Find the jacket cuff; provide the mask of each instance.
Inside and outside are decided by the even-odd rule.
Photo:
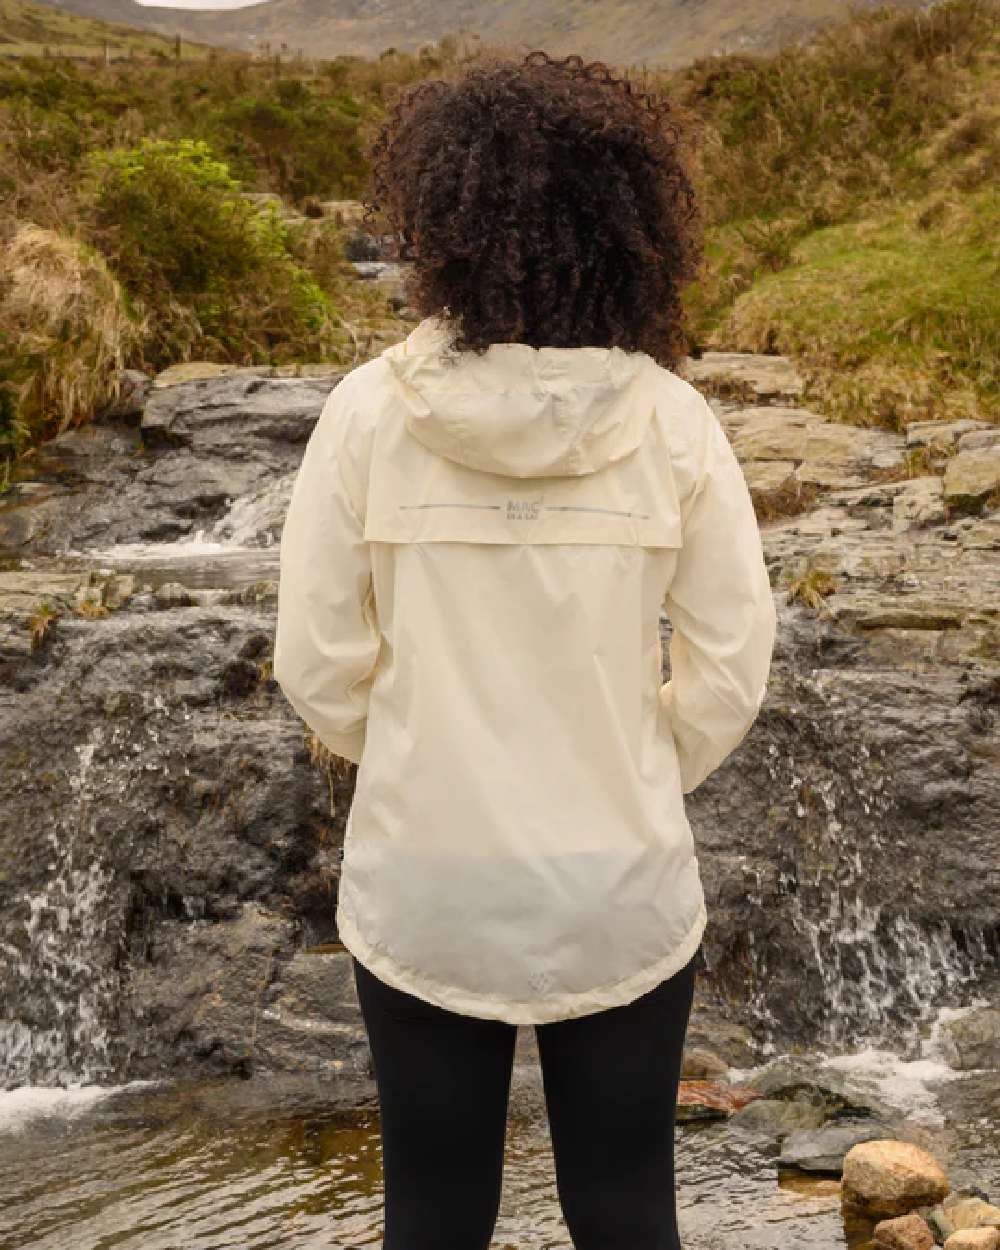
[[[316,735],[326,748],[334,754],[357,764],[361,762],[366,736],[367,722],[363,722],[358,729],[345,733],[335,733],[328,731]]]

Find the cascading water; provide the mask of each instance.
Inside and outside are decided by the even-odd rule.
[[[798,675],[794,682],[804,705],[791,704],[791,716],[810,720],[823,741],[823,749],[793,733],[780,745],[772,739],[765,760],[774,793],[788,795],[789,820],[781,842],[785,860],[778,868],[777,887],[806,965],[802,994],[813,1044],[834,1050],[852,1046],[905,1044],[911,1051],[918,1047],[921,1029],[959,987],[978,981],[993,959],[984,933],[920,919],[877,897],[871,866],[898,852],[893,843],[893,800],[888,782],[892,772],[881,749],[866,743],[856,724],[849,724],[835,686],[837,673],[821,671],[813,677]],[[773,951],[750,931],[747,945],[753,974],[748,1003],[764,1055],[774,1050],[775,1018],[768,1001]],[[766,904],[759,870],[744,864],[752,912]]]
[[[20,900],[24,913],[22,927],[0,945],[6,965],[3,977],[5,997],[19,1004],[20,1018],[0,1018],[0,1073],[7,1089],[27,1083],[58,1084],[68,1081],[102,1081],[113,1074],[110,1026],[117,998],[118,980],[115,968],[100,960],[113,913],[109,892],[112,873],[95,853],[90,839],[80,838],[94,822],[94,785],[95,753],[105,740],[103,727],[95,726],[86,742],[77,746],[78,771],[70,780],[76,806],[66,819],[52,822],[41,832],[52,851],[43,889]],[[26,1019],[25,1005],[32,1005]]]

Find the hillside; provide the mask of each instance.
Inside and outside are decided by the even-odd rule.
[[[702,56],[742,50],[768,51],[805,39],[820,26],[849,14],[848,0],[778,0],[764,7],[747,0],[523,0],[495,0],[489,4],[468,0],[272,0],[233,11],[199,12],[176,8],[143,6],[132,0],[60,0],[58,7],[78,14],[220,45],[252,50],[267,45],[310,56],[329,57],[346,54],[376,55],[390,46],[411,51],[451,33],[470,32],[491,43],[542,46],[556,54],[574,52],[615,62],[676,67]],[[902,7],[927,8],[926,0],[899,0]],[[872,0],[858,0],[859,11],[876,7]]]
[[[110,57],[117,58],[133,53],[143,55],[174,55],[173,37],[117,21],[108,21],[28,0],[0,0],[0,57],[43,55],[46,48],[64,55],[91,56],[100,52],[108,45]],[[208,47],[184,42],[181,55],[187,58],[207,53]]]

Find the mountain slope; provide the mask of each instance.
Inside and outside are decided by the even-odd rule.
[[[574,52],[619,63],[679,66],[704,55],[737,50],[770,50],[804,38],[821,25],[848,14],[849,0],[776,0],[765,8],[749,0],[494,0],[493,4],[474,0],[270,0],[237,10],[209,12],[139,5],[135,0],[59,0],[59,7],[78,14],[220,45],[253,50],[266,43],[310,56],[331,57],[342,54],[374,55],[391,46],[410,51],[450,33],[472,32],[493,43],[540,46],[559,54]],[[927,8],[926,0],[898,0],[900,7]],[[858,8],[875,8],[874,0],[858,0]]]
[[[129,13],[121,22],[107,20],[70,11],[68,7],[58,7],[29,0],[0,0],[0,56],[38,55],[47,47],[64,53],[86,51],[92,54],[107,44],[114,54],[123,54],[130,50],[140,53],[149,53],[158,50],[166,54],[172,52],[169,40],[165,35],[149,29],[138,29],[135,22],[129,22]],[[194,51],[189,43],[182,51],[186,57],[192,55]]]

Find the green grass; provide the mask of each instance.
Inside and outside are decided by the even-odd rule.
[[[830,414],[851,420],[858,412],[896,429],[913,420],[952,415],[1000,420],[1000,255],[996,225],[1000,219],[1000,192],[994,185],[956,199],[935,212],[936,205],[915,206],[815,231],[794,244],[789,266],[760,277],[738,299],[713,337],[740,350],[777,350],[800,358],[812,391]]]

